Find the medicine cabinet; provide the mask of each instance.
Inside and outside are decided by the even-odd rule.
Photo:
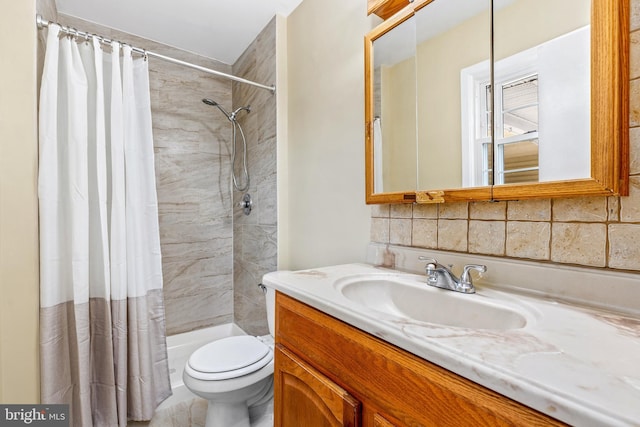
[[[628,84],[629,6],[626,1],[593,0],[416,0],[373,29],[365,38],[365,97],[366,203],[433,203],[482,200],[503,200],[596,195],[628,194]]]

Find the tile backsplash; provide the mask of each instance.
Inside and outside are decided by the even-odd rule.
[[[626,197],[593,197],[497,202],[478,202],[435,205],[377,205],[372,207],[371,236],[372,242],[476,254],[508,257],[593,267],[640,271],[640,0],[631,0],[630,103],[630,195]]]
[[[605,267],[630,270],[640,270],[640,215],[621,220],[622,205],[640,203],[640,180],[629,198],[605,197],[497,202],[479,202],[438,205],[380,205],[373,207],[371,239],[374,242],[483,255],[503,256],[524,259],[548,261],[594,267]]]

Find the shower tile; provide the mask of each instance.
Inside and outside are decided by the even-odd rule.
[[[246,332],[253,335],[263,335],[268,333],[266,311],[266,305],[263,291],[257,286],[262,280],[262,276],[267,273],[275,270],[275,266],[269,268],[248,262],[244,261],[242,262],[236,261],[234,272],[234,321]]]
[[[37,13],[41,15],[45,19],[52,21],[58,21],[59,18],[58,15],[56,2],[53,0],[36,0],[36,7]]]
[[[233,305],[233,299],[232,292],[228,289],[219,290],[207,289],[202,289],[192,295],[165,300],[165,316],[167,320],[167,335],[171,335],[210,326],[218,325],[231,322],[233,319],[232,309]]]
[[[277,249],[277,228],[274,226],[258,226],[248,225],[244,227],[243,240],[243,260],[247,262],[257,264],[266,268],[275,269],[276,265]]]
[[[262,177],[274,174],[276,170],[277,160],[277,142],[274,136],[274,138],[267,139],[260,143],[251,146],[249,160],[249,167],[252,177],[258,177],[253,179],[259,179]]]
[[[216,250],[220,247],[225,246],[230,246],[230,241],[227,239],[232,239],[231,218],[224,218],[213,219],[209,222],[205,224],[197,222],[178,222],[174,224],[166,224],[160,232],[160,237],[164,244],[170,245],[184,243],[198,243],[210,244],[210,248]]]
[[[242,128],[248,146],[253,147],[259,143],[260,113],[261,107],[251,100],[251,112],[247,113],[243,112],[239,113],[238,122]],[[242,156],[242,147],[243,145],[242,134],[238,129],[236,139],[238,154]],[[239,102],[234,99],[234,108],[238,108],[241,106],[247,106],[249,102]]]
[[[161,237],[163,262],[166,263],[177,261],[182,261],[188,259],[196,259],[207,258],[226,255],[230,255],[232,251],[232,237],[206,239],[199,241],[187,241],[172,243],[167,241]]]
[[[258,140],[262,142],[273,139],[275,140],[277,132],[277,109],[275,95],[268,95],[272,97],[262,104],[257,112],[259,119],[260,127],[259,125]]]
[[[197,260],[186,260],[181,262],[163,263],[164,298],[172,298],[188,296],[204,289],[210,289],[231,290],[233,279],[233,271],[229,266],[232,257],[220,257]]]
[[[249,216],[245,216],[240,209],[233,209],[234,229],[234,244],[237,248],[234,252],[234,321],[251,334],[261,334],[267,331],[264,297],[256,286],[265,273],[276,269],[277,264],[276,155],[277,142],[276,135],[276,95],[252,86],[233,83],[233,104],[235,108],[251,104],[252,113],[241,116],[240,122],[247,136],[249,171],[251,175],[251,184],[248,192],[254,197],[255,209]],[[233,67],[234,74],[262,83],[275,76],[275,21],[263,30],[241,56]],[[240,202],[243,193],[233,191],[234,207]]]
[[[259,182],[257,196],[256,200],[258,204],[256,207],[256,213],[258,217],[258,223],[261,225],[270,225],[275,226],[277,223],[277,188],[276,175],[272,174]]]

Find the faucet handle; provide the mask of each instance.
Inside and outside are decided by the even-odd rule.
[[[473,264],[468,264],[464,266],[462,274],[460,277],[460,285],[466,288],[473,289],[472,277],[470,273],[471,270],[475,270],[483,273],[487,271],[487,267],[485,265]]]
[[[428,283],[433,283],[437,282],[436,270],[438,265],[438,261],[436,259],[423,256],[419,256],[418,259],[426,262],[425,272],[428,277]]]

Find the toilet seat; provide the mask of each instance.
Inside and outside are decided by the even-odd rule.
[[[235,378],[252,373],[262,368],[273,360],[273,353],[270,348],[254,336],[244,336],[227,337],[210,343],[198,349],[192,354],[187,363],[186,369],[193,378],[208,381],[217,381]]]

